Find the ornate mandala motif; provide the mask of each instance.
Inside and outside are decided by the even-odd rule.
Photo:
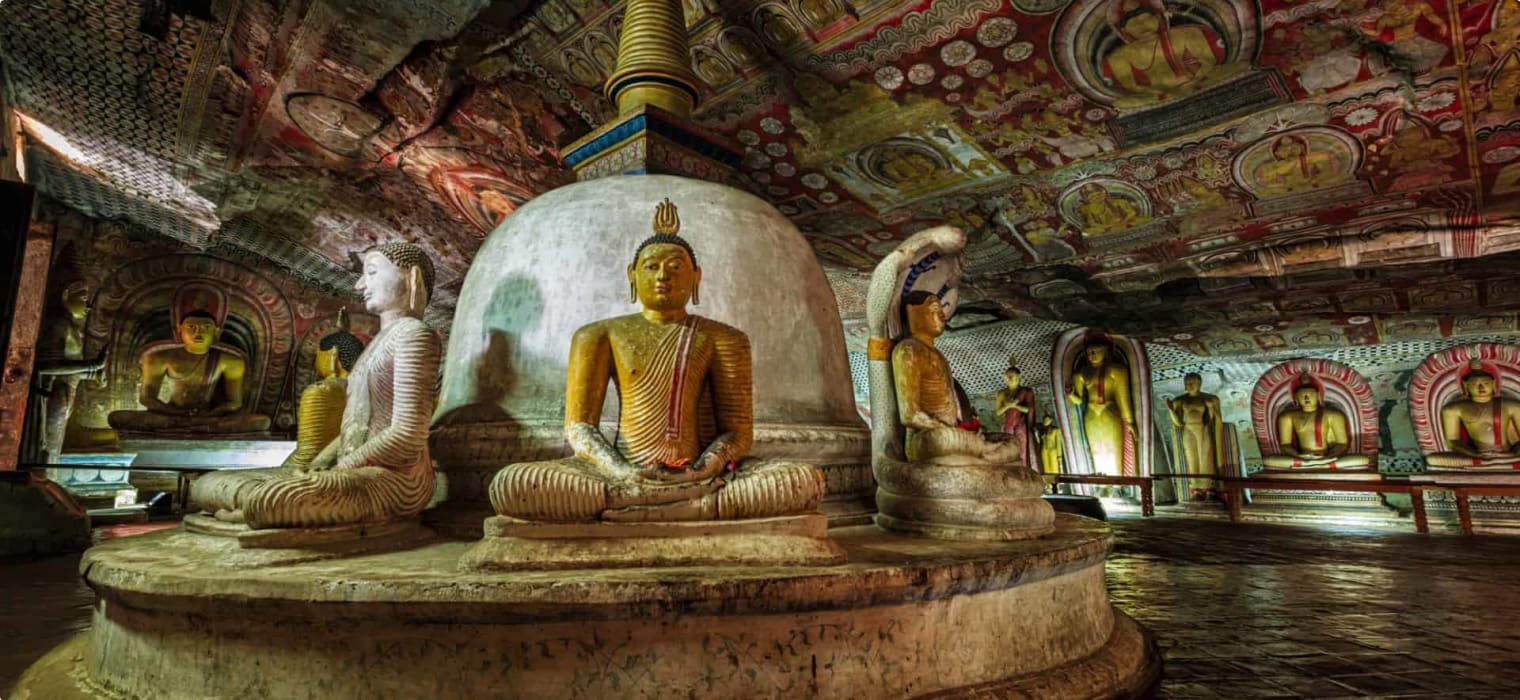
[[[951,75],[947,75],[941,82],[942,87],[948,90],[953,90],[959,88],[964,82],[964,78],[956,73]]]
[[[736,137],[738,141],[745,145],[750,146],[758,145],[761,139],[754,131],[747,129],[743,129],[737,132]]]
[[[1009,43],[1015,36],[1017,32],[1017,25],[1014,20],[1003,17],[996,17],[988,20],[981,25],[976,32],[976,40],[984,46],[995,48]]]
[[[966,68],[967,74],[974,78],[981,78],[990,74],[993,69],[993,63],[984,59],[976,59],[968,64]]]
[[[1019,62],[1028,58],[1033,54],[1034,48],[1033,43],[1020,41],[1009,45],[1004,49],[1003,54],[1004,59],[1013,62]]]
[[[940,53],[941,59],[947,66],[956,67],[964,65],[976,57],[976,49],[970,42],[962,40],[955,40],[943,46]]]
[[[894,90],[902,85],[904,76],[901,70],[894,66],[889,65],[881,68],[875,72],[874,77],[878,85],[882,88],[888,90]]]
[[[804,175],[801,179],[803,185],[812,189],[822,189],[828,186],[828,179],[817,173],[809,173]]]
[[[935,75],[935,71],[933,67],[926,63],[919,63],[912,66],[909,70],[907,76],[909,81],[916,85],[924,85],[932,81]]]
[[[760,121],[761,128],[767,133],[775,135],[783,133],[784,129],[784,125],[778,120],[772,117],[766,117]]]

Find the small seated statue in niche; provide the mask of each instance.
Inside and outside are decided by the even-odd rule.
[[[299,405],[297,447],[282,465],[289,467],[308,466],[320,452],[340,434],[343,415],[346,407],[347,379],[364,349],[364,343],[350,332],[346,310],[340,309],[338,313],[337,329],[320,340],[314,363],[319,379],[303,391]]]
[[[420,319],[433,290],[434,266],[419,246],[397,242],[372,247],[363,255],[363,270],[356,287],[363,295],[367,310],[380,316],[380,329],[354,365],[347,383],[346,403],[338,435],[305,467],[214,472],[192,483],[191,501],[220,521],[246,524],[250,529],[299,528],[380,523],[418,515],[431,501],[434,484],[433,466],[427,447],[428,430],[434,403],[440,352],[438,336]]]
[[[145,410],[120,410],[111,412],[107,418],[110,426],[118,430],[154,433],[222,434],[259,433],[269,430],[269,417],[245,412],[243,407],[246,364],[245,358],[215,346],[223,330],[222,319],[211,310],[210,293],[188,286],[176,295],[176,308],[181,311],[176,327],[177,341],[150,348],[142,354],[138,400]],[[225,315],[223,303],[214,305]]]
[[[657,207],[653,235],[639,245],[627,270],[631,296],[643,307],[639,313],[594,322],[580,328],[572,339],[567,375],[565,432],[574,456],[556,460],[507,465],[492,480],[488,494],[497,514],[527,521],[668,521],[737,520],[814,512],[823,497],[823,477],[812,465],[767,461],[747,456],[753,441],[750,343],[742,331],[686,311],[687,303],[697,304],[702,273],[691,246],[680,236],[676,207],[667,200]],[[608,381],[616,386],[620,405],[617,439],[610,442],[598,428]]]
[[[1497,392],[1497,377],[1475,359],[1461,381],[1464,397],[1447,404],[1440,411],[1442,430],[1447,451],[1426,455],[1426,462],[1430,467],[1454,469],[1512,468],[1520,464],[1520,401],[1505,399]]]
[[[1371,466],[1371,460],[1363,454],[1347,454],[1350,441],[1348,419],[1344,413],[1323,403],[1323,393],[1312,377],[1305,375],[1296,380],[1293,392],[1294,406],[1284,410],[1278,417],[1276,434],[1282,454],[1262,456],[1265,467],[1277,469],[1312,468],[1362,468]]]
[[[1023,444],[1000,434],[985,436],[971,427],[972,423],[962,419],[953,378],[947,360],[935,346],[935,339],[944,332],[946,320],[940,298],[931,292],[919,290],[909,293],[904,301],[910,334],[897,342],[892,351],[892,366],[900,418],[906,430],[905,455],[910,461],[956,461],[960,458],[981,461],[1026,466]]]

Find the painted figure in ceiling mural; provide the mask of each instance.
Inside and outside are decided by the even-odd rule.
[[[1520,97],[1520,53],[1511,52],[1507,54],[1488,79],[1488,103],[1492,111],[1507,115],[1514,110],[1517,97]],[[1515,30],[1516,35],[1520,35],[1520,27]],[[1514,15],[1520,16],[1519,10]]]
[[[1135,418],[1130,389],[1130,374],[1128,368],[1111,357],[1112,348],[1104,342],[1094,341],[1087,344],[1082,353],[1087,363],[1074,371],[1071,385],[1067,392],[1067,399],[1080,409],[1082,432],[1077,438],[1084,440],[1094,473],[1113,475],[1134,473]]]
[[[1350,174],[1342,161],[1332,151],[1313,148],[1307,136],[1296,133],[1284,133],[1272,140],[1266,152],[1270,156],[1256,165],[1249,176],[1256,183],[1256,194],[1261,197],[1279,196],[1342,183],[1349,179]]]
[[[1102,57],[1102,75],[1115,87],[1128,95],[1114,103],[1119,107],[1136,107],[1151,104],[1194,91],[1207,84],[1226,56],[1223,39],[1205,25],[1191,24],[1172,26],[1169,12],[1161,0],[1111,0],[1107,12],[1107,22],[1122,43]]]
[[[1222,462],[1223,432],[1222,415],[1218,396],[1201,392],[1202,380],[1201,374],[1189,372],[1183,379],[1185,393],[1181,396],[1167,399],[1167,406],[1174,432],[1174,443],[1182,462],[1182,471],[1188,474],[1216,475]],[[1189,480],[1189,492],[1192,500],[1205,500],[1213,488],[1213,481],[1206,479]]]
[[[1431,467],[1452,469],[1507,468],[1520,463],[1520,405],[1520,401],[1503,397],[1498,390],[1499,370],[1474,358],[1461,376],[1462,398],[1450,402],[1439,410],[1446,451],[1425,455],[1426,462]]]
[[[1090,185],[1082,187],[1082,202],[1078,209],[1085,224],[1084,233],[1107,233],[1125,230],[1146,222],[1148,218],[1135,209],[1133,204],[1121,197],[1110,197],[1108,191],[1097,185]]]
[[[1461,149],[1450,136],[1442,134],[1432,135],[1422,123],[1412,122],[1395,132],[1384,151],[1388,158],[1385,172],[1398,174],[1390,188],[1394,190],[1420,189],[1450,179],[1454,169],[1445,160],[1461,153]]]
[[[1448,28],[1447,24],[1427,0],[1385,0],[1371,5],[1374,12],[1369,12],[1369,18],[1363,26],[1364,32],[1373,38],[1390,44],[1398,57],[1410,62],[1410,68],[1417,73],[1425,72],[1439,64],[1447,55],[1449,48],[1445,40]],[[1422,21],[1430,26],[1440,40],[1428,38],[1418,33]]]

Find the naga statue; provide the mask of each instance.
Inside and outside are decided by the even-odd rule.
[[[363,295],[366,308],[380,317],[380,330],[358,358],[347,381],[346,403],[339,433],[304,467],[217,471],[199,479],[192,484],[191,501],[217,520],[253,530],[277,528],[310,528],[384,523],[417,516],[430,502],[434,486],[433,466],[426,443],[434,402],[440,354],[439,337],[420,319],[433,290],[434,266],[421,248],[413,244],[397,242],[375,246],[363,254],[363,268],[356,287]],[[201,518],[193,528],[208,532],[240,532],[212,527]]]
[[[959,253],[965,245],[965,234],[957,228],[944,226],[915,233],[877,266],[872,277],[868,302],[870,377],[873,441],[873,471],[878,482],[876,523],[883,529],[945,539],[1007,540],[1041,536],[1053,530],[1054,512],[1041,498],[1043,482],[1026,460],[1024,443],[1001,434],[983,435],[975,418],[962,410],[949,364],[935,344],[955,306],[961,272]]]
[[[341,308],[338,312],[337,329],[320,340],[314,363],[319,380],[303,390],[299,404],[297,446],[282,466],[297,467],[309,465],[322,450],[340,435],[347,394],[347,379],[364,349],[364,343],[350,332],[347,311]]]
[[[144,410],[116,410],[107,415],[108,423],[114,429],[139,433],[194,436],[262,433],[268,430],[271,420],[266,416],[248,413],[244,409],[244,379],[248,364],[240,351],[217,343],[225,325],[227,309],[225,294],[207,285],[192,282],[176,292],[173,321],[176,332],[176,341],[155,344],[142,353],[138,399]]]

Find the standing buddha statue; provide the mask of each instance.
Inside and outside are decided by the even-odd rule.
[[[297,447],[282,465],[289,467],[308,466],[318,454],[340,434],[343,414],[346,406],[347,378],[364,349],[364,344],[349,331],[349,322],[346,310],[339,309],[336,330],[320,339],[314,367],[320,379],[304,390],[299,403]]]
[[[1129,371],[1122,364],[1108,361],[1109,345],[1099,342],[1091,342],[1083,350],[1088,365],[1075,370],[1067,399],[1082,408],[1083,433],[1094,474],[1120,475],[1134,470],[1125,445],[1134,441],[1136,429],[1132,402]]]
[[[363,255],[363,270],[355,288],[363,294],[366,309],[380,317],[380,330],[355,363],[347,384],[346,404],[339,433],[306,467],[218,471],[196,480],[190,497],[197,506],[221,521],[246,524],[249,529],[300,528],[381,523],[417,515],[430,503],[434,486],[433,466],[427,443],[440,357],[439,338],[420,318],[433,292],[434,273],[432,263],[418,245],[396,242],[373,247]]]
[[[1002,432],[1010,436],[1010,440],[1020,445],[1025,464],[1033,468],[1038,461],[1035,453],[1036,431],[1036,419],[1034,407],[1035,396],[1033,390],[1022,384],[1022,374],[1019,368],[1011,362],[1004,373],[1005,387],[996,393],[996,414],[1002,418]]]
[[[1185,395],[1167,400],[1167,405],[1176,436],[1175,442],[1182,459],[1185,472],[1190,475],[1213,476],[1218,473],[1218,466],[1221,462],[1222,436],[1223,429],[1219,398],[1215,395],[1201,392],[1202,376],[1191,371],[1183,378]],[[1192,480],[1189,490],[1192,500],[1206,500],[1213,489],[1213,480],[1204,478]]]
[[[572,338],[567,374],[565,433],[574,455],[561,459],[507,465],[494,476],[488,492],[496,514],[524,521],[676,521],[731,520],[811,513],[824,495],[821,473],[807,464],[765,461],[748,456],[753,441],[750,343],[743,331],[687,312],[687,303],[698,304],[702,271],[689,244],[678,235],[680,224],[676,207],[667,200],[656,208],[654,235],[642,241],[626,271],[632,299],[643,307],[638,313],[593,322],[578,329]],[[620,405],[616,438],[608,441],[599,428],[608,381],[615,385]]]

